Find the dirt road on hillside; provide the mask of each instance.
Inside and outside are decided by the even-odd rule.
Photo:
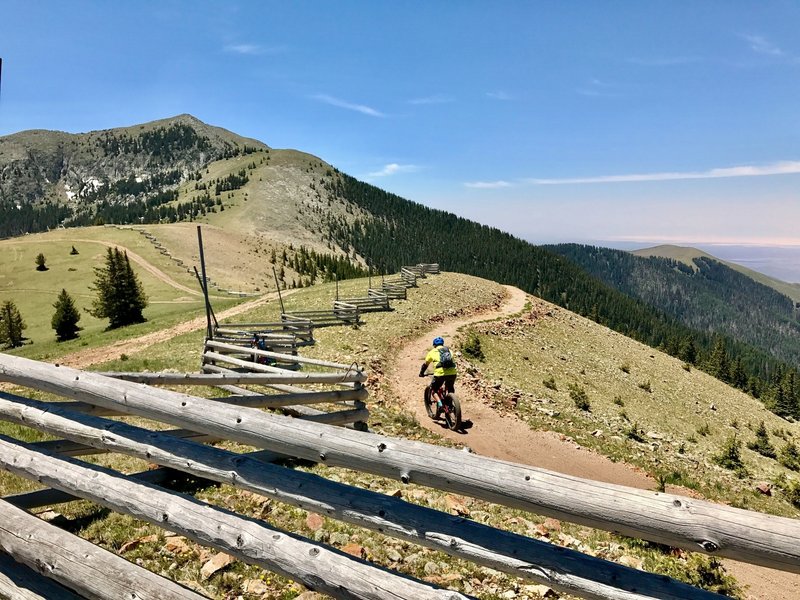
[[[143,350],[155,344],[166,341],[179,335],[205,328],[207,323],[204,315],[166,329],[160,330],[135,338],[122,340],[106,346],[79,351],[62,357],[58,362],[63,365],[78,368],[83,368],[109,360],[118,358],[122,354],[130,355]],[[235,316],[241,314],[278,298],[277,291],[236,306],[217,314],[219,320]],[[282,292],[285,297],[295,290]]]
[[[398,351],[396,362],[388,374],[391,390],[424,427],[446,438],[466,445],[477,454],[532,466],[584,478],[643,489],[655,489],[656,482],[644,473],[632,466],[613,462],[606,457],[581,447],[553,432],[531,430],[527,423],[513,415],[501,415],[490,406],[465,394],[460,394],[463,418],[473,424],[462,433],[450,431],[443,423],[431,420],[426,414],[421,395],[427,381],[418,377],[419,369],[435,335],[441,335],[448,343],[459,328],[476,322],[509,316],[523,310],[527,295],[517,288],[506,286],[508,297],[499,310],[487,312],[463,319],[447,321],[428,333],[410,342]],[[744,586],[748,587],[747,600],[800,600],[800,576],[733,561],[724,560],[725,568]],[[681,493],[679,490],[668,489],[672,493]]]

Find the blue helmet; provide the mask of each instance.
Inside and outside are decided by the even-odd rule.
[[[434,338],[432,343],[433,347],[442,346],[444,345],[444,339],[441,337],[438,337]]]

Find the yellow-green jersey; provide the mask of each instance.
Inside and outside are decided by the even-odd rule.
[[[425,363],[427,364],[434,363],[434,370],[433,374],[436,376],[440,376],[457,375],[457,369],[453,362],[452,366],[442,367],[441,362],[442,357],[440,351],[441,350],[445,350],[449,355],[450,351],[446,346],[438,346],[431,349],[427,354],[425,358]],[[452,361],[452,355],[451,357],[451,363]]]

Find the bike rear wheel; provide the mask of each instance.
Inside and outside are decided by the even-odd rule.
[[[461,407],[460,402],[454,393],[448,393],[445,398],[445,403],[444,418],[450,430],[458,430],[461,426]]]
[[[430,386],[426,386],[424,393],[424,403],[427,415],[432,419],[436,419],[438,416],[438,408],[436,400],[433,396],[431,390]]]

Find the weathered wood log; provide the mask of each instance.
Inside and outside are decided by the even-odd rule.
[[[75,457],[93,454],[103,453],[104,451],[84,444],[80,444],[70,440],[49,440],[45,441],[32,443],[32,447],[52,453]],[[158,433],[168,436],[200,443],[208,443],[221,440],[217,437],[184,429],[162,430]],[[52,403],[41,403],[47,406],[46,410],[57,411],[59,407],[54,408]],[[0,405],[4,402],[0,397]]]
[[[299,356],[292,356],[292,359],[298,363],[335,369],[347,372],[356,372],[363,373],[363,369],[353,363],[347,364]],[[238,352],[242,350],[241,346],[223,343],[212,340],[208,340],[205,345],[211,348],[228,350]],[[258,356],[263,356],[268,358],[285,359],[286,355],[278,353],[249,348],[247,352],[252,353]]]
[[[349,379],[355,379],[339,373],[303,373],[299,374],[285,371],[281,374],[265,373],[242,373],[220,374],[192,373],[156,373],[116,372],[100,373],[106,376],[118,379],[150,385],[207,385],[214,386],[222,384],[264,385],[274,383],[289,383],[293,384],[318,383],[342,383]],[[228,360],[231,358],[226,355],[222,355]],[[246,364],[254,364],[242,360]]]
[[[45,506],[50,506],[63,503],[72,502],[79,499],[72,494],[51,488],[45,488],[34,491],[9,495],[1,498],[18,508],[28,510]],[[173,485],[178,483],[182,484],[190,478],[185,472],[166,468],[157,468],[128,475],[129,478],[158,485]]]
[[[284,415],[300,419],[337,426],[348,426],[353,425],[357,430],[367,431],[367,421],[369,417],[369,412],[364,403],[359,401],[354,401],[354,409],[347,411],[328,412],[297,404],[276,408]],[[238,396],[255,398],[260,395],[256,392],[234,386],[218,386],[222,389]],[[270,386],[277,389],[282,388],[293,389],[289,386]]]
[[[266,374],[272,374],[272,380],[268,383],[287,383],[291,384],[318,383],[344,384],[349,383],[362,383],[366,381],[366,373],[355,369],[336,373],[300,373],[288,372],[287,370],[235,358],[231,356],[214,352],[204,352],[203,361],[219,361],[246,368],[258,373],[263,373],[264,380],[259,384],[266,384]],[[231,377],[239,377],[248,375],[248,373],[236,375]],[[191,374],[187,374],[187,379],[191,378]]]
[[[664,577],[652,575],[559,547],[405,502],[397,498],[330,481],[314,475],[256,461],[249,455],[242,455],[167,436],[115,421],[73,413],[63,409],[52,411],[48,403],[20,399],[14,402],[0,400],[0,416],[12,422],[23,423],[54,435],[62,435],[103,450],[128,454],[174,468],[184,470],[200,477],[232,485],[284,502],[417,543],[518,576],[548,585],[558,590],[587,598],[656,598],[679,600],[707,599],[719,597]]]
[[[456,600],[466,597],[454,591],[437,589],[430,585],[374,566],[346,554],[271,527],[264,523],[201,502],[189,496],[167,492],[153,485],[134,482],[113,471],[73,459],[52,456],[0,435],[0,466],[17,475],[41,481],[111,509],[171,530],[204,545],[214,547],[246,562],[260,566],[302,583],[307,587],[341,598],[385,599]]]
[[[278,416],[251,409],[230,406],[172,391],[146,387],[64,367],[56,367],[15,356],[0,354],[0,379],[111,407],[122,406],[131,413],[312,461],[359,470],[468,495],[485,500],[639,538],[793,572],[800,572],[800,521],[753,512],[669,494],[651,492],[584,479],[435,446]]]
[[[51,600],[55,598],[62,600],[85,600],[84,596],[79,595],[31,569],[25,565],[16,561],[4,552],[0,552],[0,598],[16,600]]]
[[[92,599],[117,600],[121,598],[134,598],[144,600],[202,600],[202,596],[166,578],[159,576],[77,536],[64,531],[0,499],[0,545],[13,558],[41,574],[57,581],[79,594]]]
[[[303,405],[325,403],[346,403],[351,406],[355,401],[363,401],[367,399],[368,395],[366,388],[348,390],[308,391],[301,393],[270,394],[264,395],[257,393],[245,396],[235,395],[215,398],[216,400],[229,404],[262,408],[279,408],[299,404]]]

